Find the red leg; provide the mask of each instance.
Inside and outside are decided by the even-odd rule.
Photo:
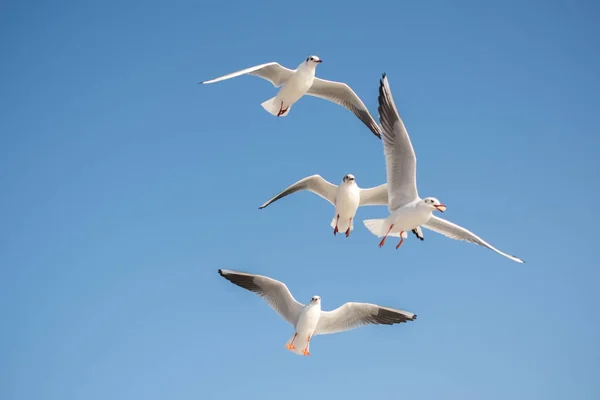
[[[349,237],[351,229],[350,230],[352,223],[352,218],[353,220],[352,216],[349,221],[349,225],[345,233],[347,238],[348,237]]]
[[[334,233],[334,237],[339,231],[338,232],[338,227],[339,217],[340,219],[339,213],[336,218],[336,223],[333,233]]]
[[[288,107],[284,109],[283,106],[283,102],[281,102],[280,110],[279,111],[277,115],[277,117],[281,116],[282,115],[287,111],[289,107]]]
[[[392,229],[394,225],[395,224],[391,224],[391,225],[388,230],[384,237],[382,239],[379,244],[379,247],[381,247],[383,246],[388,235]]]
[[[401,235],[405,232],[400,232],[400,242],[397,244],[396,249],[398,249],[402,244],[404,240],[403,236]]]
[[[303,355],[308,356],[310,356],[310,351],[309,353],[308,348],[310,343],[311,337],[309,336],[307,340],[307,344],[303,351]]]

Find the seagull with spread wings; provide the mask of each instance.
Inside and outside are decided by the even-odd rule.
[[[308,304],[304,305],[297,301],[284,283],[265,276],[222,269],[217,272],[223,277],[236,285],[255,293],[264,299],[272,309],[294,327],[294,335],[284,344],[287,349],[299,355],[310,356],[309,348],[312,337],[316,335],[332,334],[357,328],[364,325],[372,324],[377,325],[381,324],[390,325],[416,320],[417,315],[409,312],[368,303],[348,302],[332,311],[321,311],[321,297],[313,296]]]
[[[315,77],[316,66],[323,61],[318,57],[311,55],[294,70],[281,66],[278,62],[270,62],[240,70],[217,78],[201,82],[201,84],[214,83],[247,74],[259,77],[269,81],[277,88],[281,87],[276,96],[260,104],[267,112],[278,117],[287,115],[290,111],[291,106],[306,94],[333,102],[350,110],[379,138],[381,137],[381,130],[363,102],[347,84],[340,82],[326,80]]]
[[[379,86],[378,108],[382,131],[382,139],[386,164],[387,186],[390,215],[384,219],[373,219],[363,221],[366,227],[376,236],[383,237],[379,244],[380,247],[384,245],[387,236],[397,236],[401,238],[395,249],[401,246],[406,236],[405,232],[421,226],[451,238],[466,241],[483,246],[504,256],[516,262],[523,263],[522,259],[500,251],[473,233],[458,225],[433,215],[434,211],[444,212],[447,208],[437,198],[431,197],[421,199],[418,194],[416,180],[416,156],[407,131],[400,117],[395,105],[386,75],[384,73]]]

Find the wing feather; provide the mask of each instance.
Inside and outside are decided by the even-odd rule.
[[[282,198],[299,191],[306,190],[316,194],[322,198],[328,201],[335,206],[335,204],[338,186],[331,183],[326,180],[316,173],[315,175],[303,178],[282,191],[261,205],[258,209],[263,209],[272,203]]]
[[[322,98],[331,101],[348,109],[354,113],[371,131],[376,137],[381,138],[381,129],[362,101],[358,96],[347,84],[340,82],[326,80],[315,77],[312,85],[306,94],[316,97]]]
[[[360,188],[360,206],[379,205],[388,205],[388,197],[387,184],[383,184],[372,188],[364,189]]]
[[[271,82],[277,88],[287,81],[294,72],[294,71],[284,67],[275,61],[267,63],[251,67],[241,70],[209,80],[200,82],[202,84],[209,84],[233,78],[245,74],[247,74],[260,77]]]
[[[332,311],[322,311],[314,334],[331,334],[349,330],[362,326],[371,324],[378,325],[382,324],[389,325],[413,321],[417,318],[417,315],[406,311],[380,306],[375,304],[365,303],[349,302]]]
[[[390,212],[417,199],[418,195],[416,180],[416,156],[409,136],[395,105],[386,75],[384,73],[380,83],[378,100],[379,104],[378,110],[382,131],[382,137],[386,162],[386,170],[388,186],[389,208]]]
[[[466,229],[456,224],[433,215],[428,222],[422,225],[426,228],[456,240],[461,240],[473,243],[485,247],[498,253],[516,262],[523,263],[525,262],[523,260],[515,256],[502,252],[491,245],[478,236]]]
[[[292,325],[295,326],[299,316],[304,306],[295,299],[285,284],[274,279],[264,276],[222,269],[217,270],[220,275],[234,284],[257,294],[265,300],[271,308]]]

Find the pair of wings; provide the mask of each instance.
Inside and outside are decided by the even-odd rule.
[[[378,100],[379,104],[378,108],[382,130],[382,139],[384,146],[384,152],[386,160],[386,170],[388,186],[389,208],[390,212],[419,198],[416,183],[416,156],[407,131],[400,117],[394,102],[386,75],[384,73],[380,83]],[[486,247],[516,262],[523,263],[524,261],[517,257],[500,251],[470,231],[458,225],[433,215],[423,227],[457,240],[462,240]]]
[[[371,324],[378,325],[383,324],[390,325],[415,320],[417,315],[409,312],[368,303],[349,302],[332,311],[322,311],[314,335],[323,334],[332,334]],[[295,327],[304,306],[295,299],[285,284],[269,277],[229,270],[218,269],[220,275],[234,284],[257,294],[265,300],[271,308],[289,323]]]
[[[381,138],[381,129],[375,120],[371,115],[363,102],[347,84],[340,82],[326,80],[315,77],[312,85],[306,94],[331,101],[348,109],[354,113],[377,137]],[[260,77],[271,82],[275,87],[279,87],[285,83],[296,71],[282,66],[276,62],[270,62],[263,64],[251,67],[238,71],[211,80],[200,82],[203,84],[213,83],[247,74]]]
[[[261,205],[259,209],[265,208],[272,203],[282,198],[299,191],[306,190],[315,194],[326,200],[335,207],[337,192],[339,187],[326,180],[319,175],[315,174],[304,178],[291,185]],[[385,183],[376,187],[366,189],[360,188],[360,199],[359,206],[376,205],[388,205],[388,195]]]

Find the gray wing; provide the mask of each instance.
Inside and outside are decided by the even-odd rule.
[[[387,184],[383,184],[372,188],[364,189],[360,188],[360,199],[359,206],[378,205],[388,205],[388,199]]]
[[[335,203],[338,186],[334,185],[323,178],[320,175],[316,174],[302,179],[293,184],[272,198],[261,205],[258,209],[263,209],[275,201],[284,197],[302,190],[307,190],[314,193],[328,201],[335,206]]]
[[[371,324],[378,325],[382,324],[391,325],[415,320],[417,315],[406,311],[380,306],[376,304],[349,302],[332,311],[322,311],[314,334],[331,334],[349,330],[365,325]]]
[[[428,222],[422,225],[426,228],[454,239],[467,241],[476,244],[483,246],[500,254],[516,262],[523,263],[525,262],[521,259],[503,252],[497,249],[473,233],[462,227],[453,223],[433,215],[432,215]]]
[[[288,80],[291,75],[293,75],[294,71],[284,67],[275,61],[251,67],[238,71],[210,80],[199,82],[202,84],[206,84],[213,83],[240,76],[240,75],[247,74],[260,77],[271,82],[275,87],[279,87]]]
[[[295,326],[304,305],[296,301],[285,284],[281,282],[265,276],[257,275],[235,271],[220,269],[218,271],[220,275],[234,284],[257,294],[265,300],[269,305],[273,309],[282,317],[291,324]]]
[[[386,162],[389,202],[388,207],[390,212],[417,199],[418,195],[416,183],[416,156],[407,131],[399,115],[394,102],[386,75],[384,73],[380,83],[378,100],[379,104],[378,110],[383,133],[382,137]]]
[[[378,138],[381,138],[381,129],[362,101],[356,94],[347,84],[340,82],[326,80],[315,77],[312,85],[309,89],[306,94],[316,97],[322,98],[331,101],[348,109],[354,113]]]

